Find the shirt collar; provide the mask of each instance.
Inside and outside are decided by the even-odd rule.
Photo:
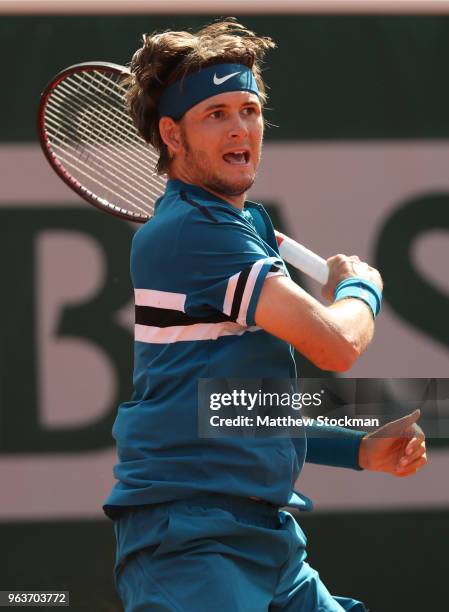
[[[217,203],[224,204],[228,206],[233,206],[227,202],[223,199],[215,195],[203,188],[196,185],[189,184],[182,181],[178,179],[168,179],[166,189],[166,194],[170,195],[173,193],[177,193],[184,191],[189,195],[196,196],[204,200]]]
[[[170,201],[170,196],[174,195],[182,191],[186,192],[190,196],[199,198],[204,201],[212,203],[224,205],[232,210],[242,214],[246,213],[251,208],[255,208],[259,210],[263,208],[260,204],[248,200],[246,201],[243,209],[239,209],[220,197],[215,195],[203,188],[192,184],[187,183],[178,179],[167,179],[165,194],[155,203],[155,211],[158,209],[165,208],[164,204]]]

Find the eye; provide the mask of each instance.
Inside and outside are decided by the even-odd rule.
[[[221,110],[216,110],[212,112],[208,115],[213,119],[218,119],[222,118],[223,114],[223,111]]]
[[[258,114],[258,112],[259,112],[257,107],[252,105],[253,106],[250,106],[244,107],[243,112],[246,115],[251,115]]]

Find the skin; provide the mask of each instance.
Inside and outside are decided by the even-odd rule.
[[[258,97],[250,92],[236,91],[214,96],[198,104],[185,113],[181,121],[177,123],[168,117],[161,118],[159,125],[160,133],[172,156],[169,176],[204,188],[236,207],[242,209],[245,202],[246,193],[253,184],[260,161],[263,135],[263,120],[262,111]],[[243,150],[247,153],[248,159],[246,164],[230,164],[222,157],[228,153]]]
[[[425,436],[422,430],[416,423],[420,415],[420,410],[415,410],[414,412],[399,419],[385,425],[374,432],[365,436],[362,440],[359,452],[359,463],[362,468],[372,471],[385,472],[397,477],[406,477],[414,474],[427,463]]]
[[[260,161],[264,129],[262,109],[257,95],[248,92],[236,91],[213,96],[191,108],[178,123],[169,117],[162,117],[159,122],[160,135],[168,148],[171,158],[169,176],[203,188],[241,210],[244,206],[247,192],[254,182]],[[289,278],[278,276],[265,280],[255,314],[256,324],[268,332],[290,343],[322,370],[347,371],[366,349],[373,337],[374,322],[370,308],[362,300],[348,298],[325,306],[304,291]],[[416,423],[420,413],[418,411],[390,423],[361,439],[358,464],[366,470],[384,472],[400,477],[412,475],[427,462],[424,434]],[[379,272],[357,257],[339,254],[328,259],[329,280],[322,290],[323,297],[332,303],[336,286],[341,280],[355,276],[371,281],[382,289],[383,285]],[[231,163],[225,155],[244,151],[244,163]]]

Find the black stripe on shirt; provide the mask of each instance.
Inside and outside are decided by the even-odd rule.
[[[270,268],[271,269],[267,272],[277,272],[282,271],[283,273],[283,268],[281,264],[274,263]]]
[[[215,223],[218,223],[218,221],[212,214],[207,207],[200,204],[196,202],[188,197],[185,191],[181,191],[180,193],[181,199],[192,206],[196,207],[198,210],[210,220]]]
[[[211,315],[207,316],[193,317],[183,312],[175,310],[146,306],[135,305],[135,320],[136,324],[159,327],[162,328],[174,326],[187,326],[202,323],[217,323],[231,320],[230,317],[218,311]]]
[[[241,272],[235,289],[234,296],[231,309],[230,319],[233,321],[237,321],[241,306],[242,300],[248,277],[253,267],[252,265]],[[282,270],[281,264],[273,263],[268,272],[277,272]]]
[[[252,265],[241,272],[235,290],[230,316],[217,311],[213,315],[194,317],[183,312],[177,310],[146,306],[138,305],[135,306],[135,323],[138,324],[163,328],[173,326],[186,326],[201,323],[216,323],[228,321],[236,321],[240,310],[242,298],[248,277],[252,267]],[[270,267],[270,271],[279,271],[280,265],[274,264]]]
[[[234,321],[237,320],[240,309],[244,291],[247,281],[249,275],[252,268],[252,267],[247,268],[240,273],[235,290],[231,310],[230,319]]]

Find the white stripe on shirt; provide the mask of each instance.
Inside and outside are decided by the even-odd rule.
[[[168,344],[180,341],[215,340],[220,337],[234,335],[241,335],[247,332],[259,331],[261,328],[256,326],[248,327],[243,327],[233,322],[222,322],[220,323],[201,323],[184,326],[173,326],[161,328],[153,326],[149,326],[138,324],[135,325],[135,340],[148,343],[163,344]]]
[[[254,264],[247,279],[243,295],[237,320],[239,324],[244,326],[247,325],[246,318],[249,305],[257,279],[262,268],[266,264],[274,264],[277,258],[273,257],[271,258],[261,259]],[[280,270],[279,272],[275,272],[272,274],[285,275]]]
[[[229,278],[225,295],[223,307],[223,313],[229,316],[231,313],[234,296],[237,283],[241,273],[240,272]]]
[[[185,312],[185,302],[187,297],[185,294],[170,292],[148,289],[135,289],[135,304],[138,306],[147,306],[175,310]]]

